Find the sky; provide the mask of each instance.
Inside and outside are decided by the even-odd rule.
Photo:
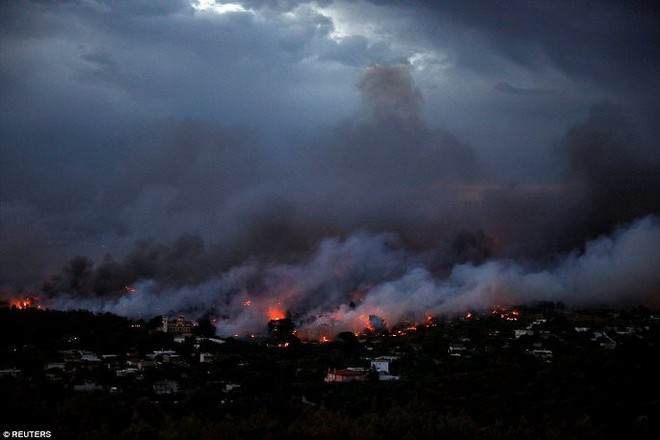
[[[562,278],[568,261],[579,265],[602,240],[617,244],[633,233],[649,234],[639,252],[626,248],[625,261],[659,260],[658,222],[660,183],[660,28],[658,6],[648,1],[398,1],[394,0],[310,1],[20,0],[0,5],[0,284],[4,292],[30,291],[56,298],[88,298],[98,310],[112,297],[112,311],[122,297],[117,288],[125,283],[144,283],[145,295],[186,297],[179,289],[200,289],[249,266],[255,273],[220,289],[225,300],[278,268],[308,268],[330,247],[350,248],[351,261],[384,261],[347,277],[331,289],[324,284],[299,289],[295,307],[309,311],[308,301],[321,295],[331,309],[366,282],[375,298],[392,282],[424,278],[434,304],[440,308],[439,291],[467,266],[503,277],[500,266]],[[658,298],[658,262],[632,298]],[[551,298],[562,289],[539,289]]]

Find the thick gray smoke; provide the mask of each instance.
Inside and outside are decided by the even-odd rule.
[[[660,278],[660,221],[655,217],[646,217],[586,244],[584,251],[566,254],[552,267],[539,270],[513,260],[494,260],[478,265],[468,263],[455,265],[447,277],[439,278],[428,269],[425,257],[404,250],[392,235],[356,234],[344,240],[328,239],[322,242],[308,260],[294,264],[245,262],[203,282],[174,286],[151,279],[140,281],[133,286],[135,290],[117,297],[83,298],[61,294],[49,303],[58,308],[83,308],[135,317],[184,312],[197,317],[211,310],[219,318],[216,324],[221,335],[262,333],[269,319],[289,315],[297,322],[303,335],[313,337],[329,332],[360,331],[377,321],[381,325],[393,325],[404,322],[422,322],[426,314],[450,314],[502,305],[507,306],[537,301],[562,301],[570,306],[601,305],[632,305],[642,303],[658,306]]]
[[[658,220],[659,167],[651,148],[638,142],[614,106],[597,106],[585,121],[574,126],[559,144],[556,171],[564,176],[555,184],[514,184],[485,178],[475,150],[445,130],[430,128],[423,115],[423,99],[406,64],[370,66],[356,83],[364,105],[362,112],[278,155],[265,152],[258,138],[239,128],[211,128],[201,123],[176,121],[141,134],[142,148],[126,157],[122,167],[91,203],[96,209],[80,222],[96,230],[115,231],[119,249],[130,239],[147,236],[118,258],[110,255],[74,258],[38,288],[46,304],[58,308],[84,308],[141,317],[182,312],[196,317],[209,312],[218,317],[217,326],[220,334],[244,334],[261,331],[270,317],[291,315],[308,336],[323,331],[361,330],[377,318],[390,326],[403,321],[420,321],[426,313],[453,313],[467,309],[537,300],[559,300],[575,305],[594,303],[613,304],[642,302],[657,305],[660,266],[660,228]],[[7,233],[20,228],[3,228],[2,242],[12,246],[16,237]],[[172,241],[182,230],[190,233]]]

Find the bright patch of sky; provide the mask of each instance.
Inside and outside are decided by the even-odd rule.
[[[416,70],[421,71],[432,69],[435,74],[438,68],[444,68],[449,67],[447,57],[441,54],[435,49],[422,44],[418,41],[413,41],[407,36],[408,32],[407,26],[410,21],[411,17],[396,8],[389,8],[362,1],[355,2],[335,2],[325,7],[316,8],[319,12],[332,20],[334,27],[330,37],[339,42],[343,39],[355,36],[366,37],[370,45],[377,44],[385,44],[404,61],[410,63]]]
[[[192,6],[195,10],[205,12],[212,12],[218,14],[222,14],[234,12],[248,12],[249,10],[237,3],[227,3],[217,2],[213,0],[197,0],[192,2]]]
[[[366,8],[372,9],[378,7],[360,2],[359,6],[337,2],[324,7],[317,7],[316,10],[321,14],[331,19],[333,23],[334,29],[330,36],[333,40],[339,41],[344,38],[354,36],[361,36],[365,37],[371,41],[378,41],[383,39],[382,31],[375,22],[364,19],[363,14]],[[360,13],[359,18],[353,15],[354,9],[358,9]]]

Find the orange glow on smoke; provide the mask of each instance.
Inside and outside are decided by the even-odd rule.
[[[335,321],[340,321],[343,317],[343,313],[341,310],[337,310],[332,313],[332,319]]]
[[[252,304],[251,300],[247,299],[243,302],[243,306],[248,307],[252,305]]]
[[[8,301],[11,307],[15,307],[18,309],[26,309],[33,308],[42,309],[41,305],[38,304],[39,300],[36,296],[28,296],[23,298],[12,299]]]
[[[520,314],[519,310],[515,309],[508,310],[498,305],[492,310],[491,315],[499,315],[500,318],[509,321],[517,321]]]
[[[360,324],[362,325],[362,329],[366,329],[372,332],[376,332],[376,329],[371,323],[369,319],[369,315],[367,314],[361,314],[359,317]]]
[[[275,320],[284,319],[286,315],[284,311],[281,307],[275,306],[270,306],[269,308],[268,306],[266,313],[270,321],[271,320]]]
[[[356,304],[362,302],[367,293],[373,286],[373,284],[368,282],[363,282],[351,295],[351,302],[355,303]]]
[[[124,290],[129,293],[131,293],[135,291],[136,289],[134,287],[130,285],[127,285],[123,287],[123,291]]]

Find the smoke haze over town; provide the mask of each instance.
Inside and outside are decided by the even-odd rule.
[[[34,293],[48,307],[111,312],[135,318],[181,313],[197,318],[211,313],[221,335],[256,331],[275,317],[293,316],[302,330],[358,331],[378,318],[386,325],[423,320],[426,316],[528,301],[560,301],[573,306],[624,304],[660,305],[660,56],[660,26],[657,6],[641,1],[490,2],[358,1],[23,1],[0,5],[0,294],[5,298]]]

